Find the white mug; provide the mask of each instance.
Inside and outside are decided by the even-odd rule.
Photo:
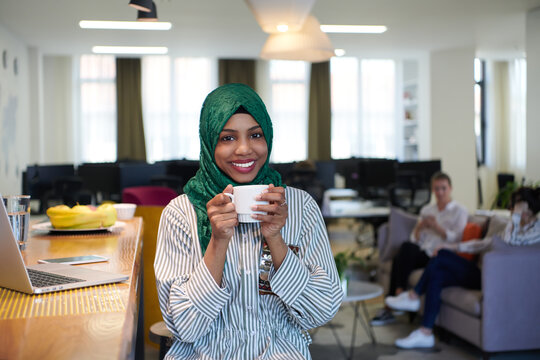
[[[256,201],[255,198],[265,190],[269,185],[242,185],[233,187],[233,194],[225,193],[224,194],[230,197],[235,206],[239,222],[244,223],[250,223],[261,222],[259,220],[252,218],[251,214],[259,214],[266,215],[266,212],[256,211],[251,210],[253,205],[267,205],[270,203],[266,201]]]

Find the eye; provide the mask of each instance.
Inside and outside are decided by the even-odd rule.
[[[231,135],[224,135],[220,137],[220,141],[225,141],[223,142],[232,141],[234,140],[234,137]]]
[[[257,132],[255,133],[254,133],[250,136],[255,139],[264,138],[264,134],[261,132]]]

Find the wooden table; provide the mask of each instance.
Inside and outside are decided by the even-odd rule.
[[[128,221],[123,221],[124,227],[113,232],[56,235],[32,233],[27,248],[23,253],[24,262],[28,265],[36,264],[38,259],[95,254],[111,258],[108,262],[80,265],[91,268],[125,274],[131,276],[126,282],[38,295],[28,295],[0,287],[0,359],[128,359],[134,357],[141,281],[142,231],[143,223],[142,218],[137,217]]]

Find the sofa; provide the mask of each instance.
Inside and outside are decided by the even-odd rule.
[[[494,236],[492,248],[484,255],[482,269],[482,290],[470,290],[459,287],[449,287],[443,290],[441,308],[436,324],[440,328],[456,335],[481,349],[486,360],[492,353],[501,352],[540,349],[540,244],[522,247],[506,245],[499,236],[508,221],[508,217],[494,216],[469,216],[469,222],[481,226],[481,236]],[[402,243],[407,240],[419,216],[392,207],[388,222],[381,225],[378,230],[378,239],[379,260],[377,272],[377,279],[387,293],[392,260]],[[412,273],[409,279],[409,285],[413,288],[424,270],[420,269]]]

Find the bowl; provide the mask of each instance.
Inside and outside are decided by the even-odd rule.
[[[124,203],[118,203],[120,204],[115,204],[113,205],[117,212],[117,219],[120,220],[128,220],[133,218],[137,206],[136,204]]]

